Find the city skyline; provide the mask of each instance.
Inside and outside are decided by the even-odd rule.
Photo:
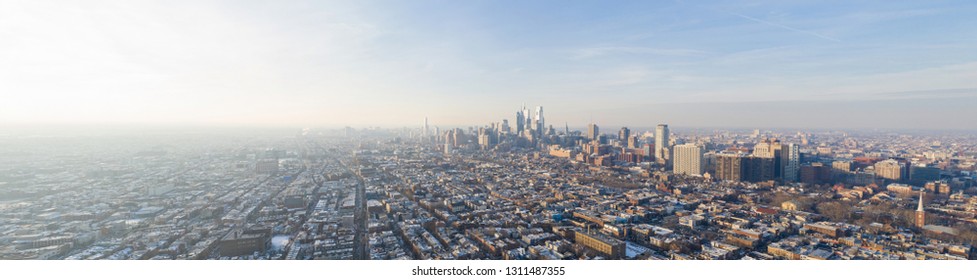
[[[269,4],[207,2],[182,5],[160,2],[122,3],[51,3],[33,2],[4,4],[0,12],[0,31],[11,43],[0,46],[0,91],[0,126],[37,125],[95,125],[354,126],[413,127],[426,116],[434,127],[469,126],[510,119],[517,103],[545,105],[547,123],[580,126],[593,122],[613,131],[619,126],[645,127],[660,123],[683,127],[974,129],[970,104],[977,104],[977,85],[971,77],[977,70],[975,18],[970,17],[977,8],[972,2],[877,3],[758,3],[712,2],[619,3],[615,8],[586,3],[386,2],[329,3],[297,2]]]

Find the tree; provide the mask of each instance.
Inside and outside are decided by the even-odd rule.
[[[840,222],[847,222],[850,216],[852,210],[850,206],[843,204],[839,202],[831,201],[827,202],[821,203],[816,206],[818,213],[824,216],[833,221]]]

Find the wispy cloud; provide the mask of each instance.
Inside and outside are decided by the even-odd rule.
[[[623,54],[637,54],[663,56],[701,56],[710,54],[710,52],[695,49],[677,48],[660,48],[638,47],[616,46],[608,46],[604,47],[592,47],[576,49],[571,51],[571,57],[575,59],[582,59],[593,58],[603,56]]]
[[[884,92],[873,94],[876,96],[888,98],[913,99],[924,98],[944,98],[967,97],[977,97],[977,88],[954,88],[950,89],[942,89],[920,90],[889,92]]]

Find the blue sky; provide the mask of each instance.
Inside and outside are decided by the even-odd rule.
[[[550,123],[581,126],[592,120],[609,125],[649,126],[660,121],[680,126],[796,127],[856,127],[977,129],[972,117],[977,101],[977,10],[977,1],[466,1],[226,1],[95,1],[77,2],[16,1],[0,3],[0,98],[0,124],[71,123],[287,125],[292,126],[380,125],[385,126],[417,125],[427,115],[435,125],[478,125],[510,117],[522,105],[544,105]]]

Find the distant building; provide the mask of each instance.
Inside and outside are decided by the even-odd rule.
[[[669,145],[669,130],[667,124],[660,124],[656,126],[655,145],[655,158],[658,163],[663,165],[667,165],[669,159],[666,151]]]
[[[799,174],[800,182],[811,184],[823,183],[827,182],[831,180],[831,168],[825,166],[821,163],[814,162],[809,165],[801,166]]]
[[[742,181],[759,182],[771,180],[775,178],[774,174],[775,168],[775,162],[773,158],[750,156],[742,157]]]
[[[910,167],[910,181],[915,184],[921,184],[925,182],[941,180],[940,175],[941,170],[937,167],[923,166],[917,166],[913,165],[915,166]]]
[[[279,161],[276,159],[263,159],[256,162],[255,167],[255,172],[261,174],[268,174],[277,173],[279,170]]]
[[[271,229],[267,228],[258,228],[249,230],[235,229],[230,232],[220,240],[219,247],[219,252],[221,256],[232,256],[249,255],[258,252],[263,252],[270,248],[271,238]]]
[[[742,171],[743,157],[738,154],[718,154],[716,157],[716,177],[721,180],[740,181],[742,180]]]
[[[951,189],[951,185],[944,181],[938,181],[936,182],[929,182],[924,185],[925,190],[934,194],[946,196],[950,195]]]
[[[630,138],[630,129],[626,127],[622,127],[619,131],[618,136],[619,142],[620,140],[623,144],[624,143]]]
[[[837,177],[844,177],[851,173],[852,170],[853,172],[853,165],[851,161],[842,161],[838,160],[840,161],[833,161],[832,164],[832,170],[835,174],[840,176]]]
[[[874,165],[875,171],[877,176],[887,179],[895,181],[899,181],[903,179],[903,165],[897,161],[892,159],[884,160],[879,162]]]
[[[587,134],[588,138],[591,140],[598,140],[599,134],[599,128],[597,124],[592,123],[588,125]]]
[[[690,143],[674,146],[674,174],[697,175],[701,175],[703,172],[702,168],[703,148],[695,144]]]
[[[638,148],[639,138],[637,137],[639,136],[633,135],[627,138],[627,147],[635,149]]]
[[[799,180],[800,158],[799,146],[795,144],[791,143],[782,146],[779,152],[779,163],[777,167],[780,172],[779,176],[786,182],[795,182]]]
[[[620,259],[625,256],[626,242],[598,233],[587,233],[580,231],[574,233],[576,243],[599,252],[613,259]]]

